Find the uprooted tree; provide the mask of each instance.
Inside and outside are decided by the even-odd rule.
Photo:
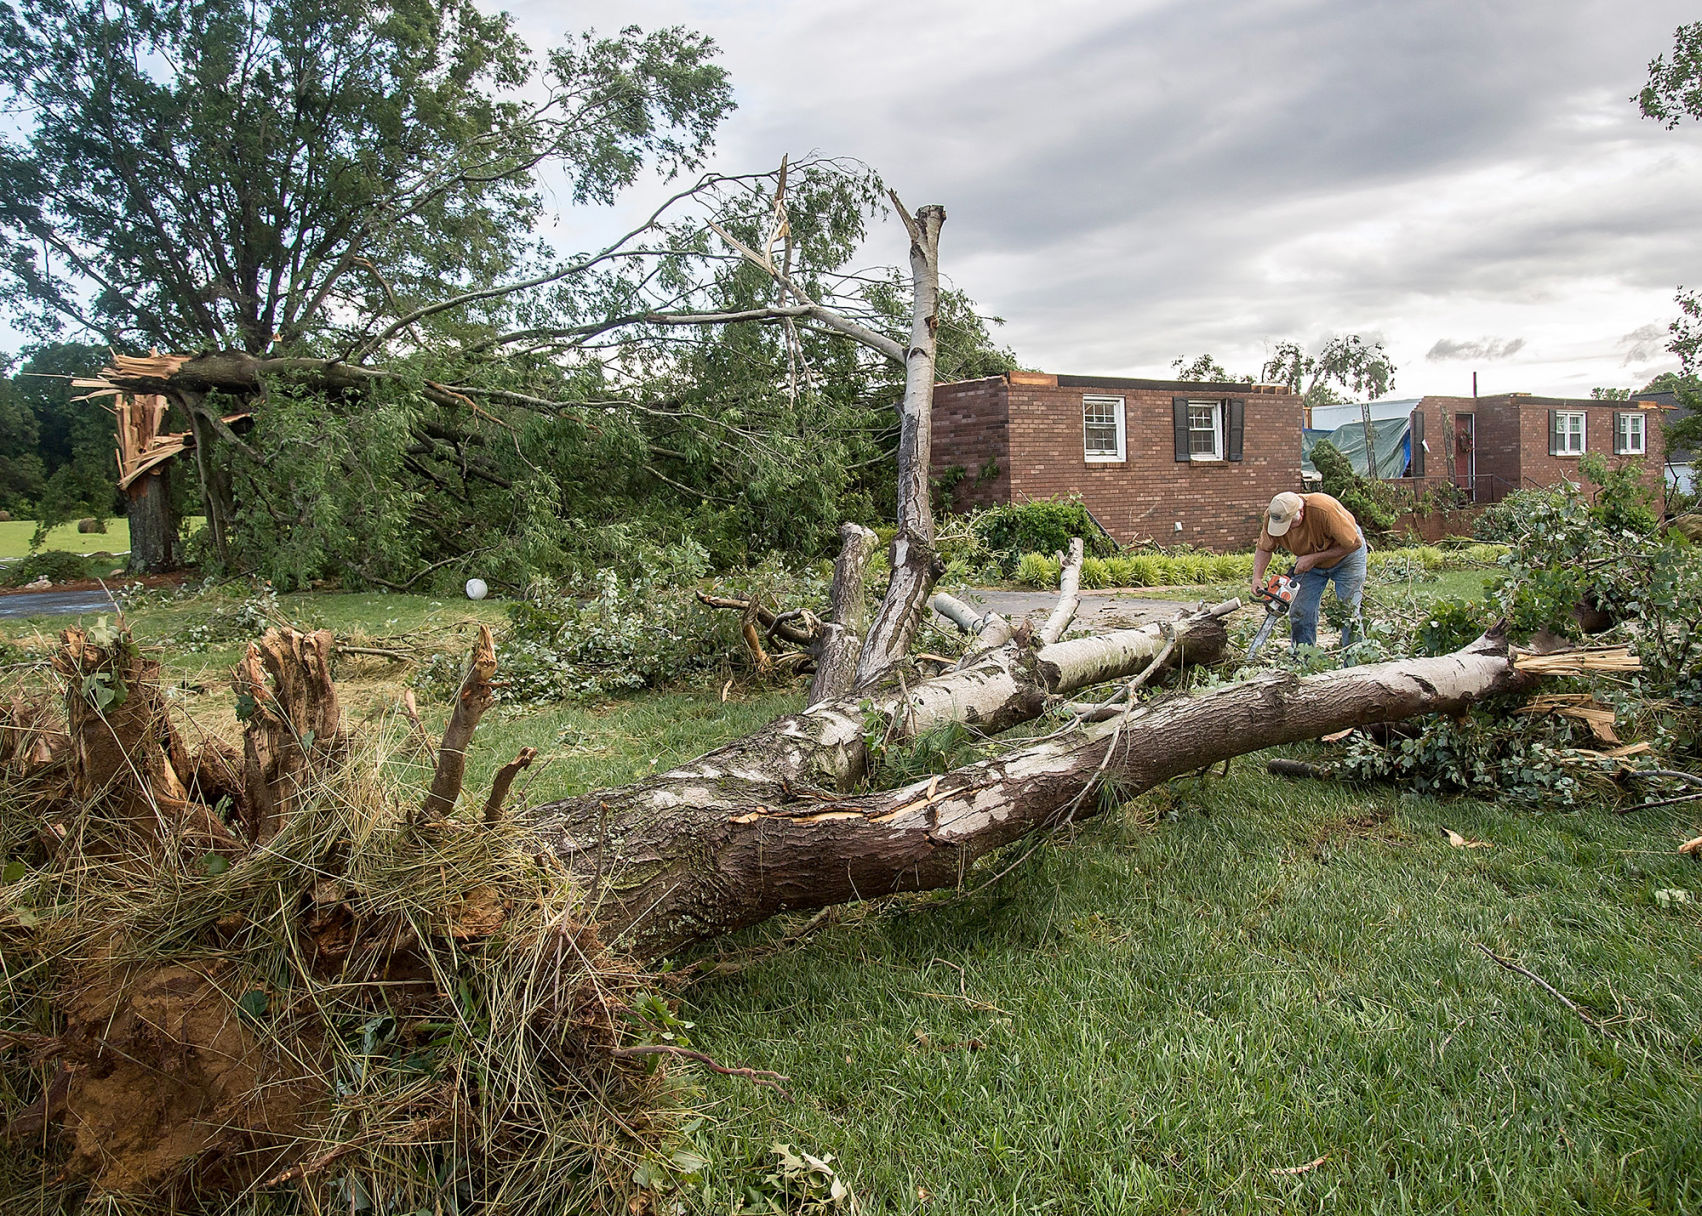
[[[744,319],[817,318],[902,364],[897,526],[886,593],[871,614],[861,601],[869,533],[847,527],[830,605],[813,633],[817,668],[807,707],[745,738],[636,784],[509,812],[504,797],[529,754],[505,766],[481,808],[459,810],[465,761],[500,662],[486,636],[475,650],[432,766],[429,794],[406,805],[341,721],[325,635],[269,632],[233,673],[244,740],[189,746],[158,687],[158,668],[117,628],[67,631],[56,660],[65,707],[15,702],[0,749],[15,795],[11,842],[33,859],[7,888],[6,951],[18,957],[5,1043],[27,1061],[9,1134],[40,1152],[43,1171],[109,1193],[184,1203],[258,1187],[295,1187],[311,1202],[405,1207],[451,1176],[491,1205],[531,1211],[615,1172],[586,1145],[634,1145],[632,1126],[598,1127],[620,1086],[641,1095],[656,1057],[683,1056],[730,1071],[680,1043],[642,968],[672,950],[786,912],[958,884],[981,856],[1031,833],[1095,815],[1109,802],[1242,753],[1360,725],[1464,708],[1532,680],[1504,640],[1492,634],[1448,655],[1299,676],[1275,672],[1194,695],[1143,701],[1138,692],[1168,666],[1220,659],[1231,602],[1137,630],[1066,639],[1078,595],[1080,546],[1067,558],[1057,610],[1034,632],[935,596],[936,607],[976,632],[965,658],[930,676],[907,654],[939,573],[927,490],[941,207],[908,215],[914,325],[904,345],[863,329],[802,294],[767,250],[741,247],[784,294]],[[876,753],[955,721],[992,736],[1051,712],[1057,727],[979,763],[881,789]],[[248,358],[214,357],[109,369],[114,386],[141,392]],[[1070,697],[1095,686],[1112,690],[1089,705]],[[770,1086],[784,1078],[732,1068]]]

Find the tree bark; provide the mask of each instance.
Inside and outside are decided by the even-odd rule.
[[[906,388],[899,406],[898,493],[897,529],[891,548],[891,575],[885,596],[858,660],[854,677],[855,687],[868,687],[880,679],[905,655],[941,566],[934,547],[934,532],[929,489],[931,457],[931,419],[938,320],[938,245],[945,214],[943,206],[924,206],[912,218],[899,208],[911,237],[910,256],[913,278],[913,313],[911,342],[905,353]]]
[[[126,491],[130,544],[129,571],[140,574],[164,573],[178,568],[176,525],[170,502],[170,462],[166,462],[153,471],[132,482]]]
[[[445,819],[453,810],[463,784],[467,751],[479,721],[495,700],[493,681],[497,666],[493,636],[489,627],[482,624],[438,752],[433,779],[421,810],[421,818],[426,822]]]
[[[724,770],[708,758],[639,785],[538,807],[531,818],[535,831],[574,871],[598,881],[597,903],[604,932],[640,955],[653,956],[787,912],[896,893],[955,886],[976,859],[1033,831],[1098,813],[1097,785],[1112,777],[1125,797],[1236,755],[1352,727],[1430,712],[1460,712],[1482,698],[1524,687],[1503,639],[1488,637],[1452,655],[1357,667],[1301,678],[1276,673],[1192,696],[1139,705],[1112,721],[1077,729],[1007,755],[887,791],[824,797],[776,788],[767,770]],[[770,758],[779,757],[785,737],[770,737]]]
[[[188,416],[194,441],[193,452],[207,527],[217,561],[222,568],[229,567],[229,537],[234,515],[234,496],[228,472],[219,464],[214,445],[218,437],[202,403],[201,395],[176,392],[173,397]]]
[[[865,585],[866,570],[876,538],[875,532],[848,521],[840,528],[841,550],[835,564],[830,593],[829,615],[817,646],[816,667],[807,696],[806,705],[814,705],[849,692],[853,684],[857,662],[868,626],[868,610]]]

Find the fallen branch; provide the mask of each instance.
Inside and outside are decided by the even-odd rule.
[[[730,1067],[722,1065],[703,1052],[675,1045],[642,1045],[613,1050],[610,1054],[616,1059],[639,1058],[647,1056],[664,1055],[693,1060],[721,1075],[746,1078],[760,1087],[772,1088],[789,1102],[792,1097],[782,1084],[790,1080],[788,1076],[775,1072],[744,1067]]]
[[[1081,538],[1077,537],[1071,539],[1068,551],[1060,562],[1060,593],[1056,605],[1039,632],[1038,636],[1042,645],[1060,641],[1073,619],[1080,603],[1080,584],[1084,550]]]
[[[811,645],[820,633],[820,623],[810,614],[796,612],[777,613],[762,605],[759,601],[712,595],[698,590],[695,597],[706,606],[736,611],[752,616],[768,635],[777,636],[794,645]]]
[[[1333,771],[1330,767],[1311,764],[1303,761],[1279,758],[1270,760],[1267,764],[1267,771],[1273,775],[1305,779],[1319,779],[1325,780],[1333,778]]]
[[[1497,964],[1508,970],[1528,978],[1554,997],[1594,1029],[1605,1032],[1604,1027],[1583,1008],[1560,992],[1540,976],[1528,969],[1496,954],[1480,943],[1472,944]]]

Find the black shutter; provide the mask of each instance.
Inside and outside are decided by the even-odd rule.
[[[1424,441],[1425,437],[1424,416],[1421,408],[1412,411],[1409,430],[1411,476],[1421,478],[1425,476],[1425,454]]]
[[[1243,447],[1245,400],[1237,398],[1228,400],[1227,439],[1227,460],[1240,462],[1243,458]]]
[[[1550,409],[1548,413],[1549,437],[1549,455],[1560,455],[1560,441],[1558,417],[1559,411]]]
[[[1174,397],[1173,403],[1174,445],[1174,460],[1186,463],[1190,457],[1188,399],[1183,397]]]

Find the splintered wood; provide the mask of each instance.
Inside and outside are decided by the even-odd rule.
[[[169,400],[161,394],[125,392],[113,379],[166,381],[191,358],[186,355],[161,354],[156,349],[146,356],[129,356],[111,353],[108,365],[96,376],[72,378],[71,387],[84,390],[78,401],[113,396],[117,438],[118,488],[127,492],[136,481],[194,445],[192,432],[163,432]],[[240,412],[221,419],[227,425],[250,416],[248,412]]]
[[[1584,723],[1598,741],[1617,746],[1622,742],[1614,731],[1615,715],[1612,708],[1601,704],[1589,693],[1575,694],[1549,694],[1535,698],[1515,711],[1520,714],[1552,714]]]
[[[166,398],[156,394],[119,394],[113,407],[116,418],[119,490],[128,490],[132,484],[184,450],[190,442],[189,433],[162,433],[161,428],[168,408]]]
[[[1513,667],[1518,672],[1541,676],[1574,676],[1595,673],[1635,672],[1643,669],[1640,660],[1630,653],[1629,646],[1616,646],[1581,649],[1542,654],[1521,651],[1514,654]]]

